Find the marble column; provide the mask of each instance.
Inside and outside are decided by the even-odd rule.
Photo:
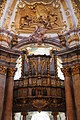
[[[58,113],[57,112],[53,112],[52,114],[53,116],[53,120],[57,120],[57,117]]]
[[[14,78],[14,74],[16,70],[17,69],[11,67],[7,69],[9,70],[6,72],[8,72],[7,75],[7,87],[6,94],[7,92],[6,99],[5,107],[4,116],[4,120],[12,120],[12,111],[13,97],[13,88]]]
[[[4,102],[4,98],[5,92],[6,78],[6,73],[7,69],[5,65],[0,65],[0,120],[3,120],[2,116],[3,110],[4,112],[3,108],[4,104],[3,106]]]
[[[73,100],[72,93],[71,80],[72,80],[71,76],[71,72],[69,67],[66,67],[62,69],[63,73],[64,73],[65,81],[65,92],[66,104],[66,108],[67,116],[68,120],[76,120],[75,113]]]
[[[23,115],[23,119],[21,120],[26,120],[26,115],[28,115],[28,113],[24,112],[22,112],[21,115]]]
[[[74,93],[75,98],[76,110],[77,116],[77,120],[80,120],[80,65],[79,64],[72,67],[72,75],[73,79]]]

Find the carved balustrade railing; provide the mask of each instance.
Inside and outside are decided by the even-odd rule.
[[[23,111],[34,111],[38,110],[38,111],[42,110],[57,111],[63,111],[64,113],[65,109],[65,94],[64,85],[64,81],[60,80],[56,81],[57,80],[53,80],[52,84],[50,85],[45,84],[41,85],[32,85],[34,84],[30,85],[28,84],[28,80],[24,79],[26,80],[18,80],[14,81],[14,95],[13,106],[13,110],[14,112]]]

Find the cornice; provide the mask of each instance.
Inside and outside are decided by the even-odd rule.
[[[0,33],[4,33],[11,36],[16,36],[20,39],[24,39],[23,38],[25,39],[29,37],[24,37],[20,35],[13,33],[8,30],[7,30],[0,28]],[[65,36],[63,35],[69,35],[71,33],[75,32],[79,32],[80,30],[80,28],[76,28],[78,29],[73,29],[66,32],[61,35]],[[52,38],[58,38],[57,34],[55,37]]]
[[[76,46],[69,48],[68,47],[58,52],[58,55],[61,56],[72,53],[73,52],[79,51],[80,53],[80,45],[76,45]]]
[[[21,52],[17,50],[4,47],[0,45],[0,53],[2,51],[3,52],[15,55],[19,55],[18,56],[22,53]]]

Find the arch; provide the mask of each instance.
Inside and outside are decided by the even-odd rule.
[[[45,112],[41,112],[39,113],[40,112],[36,113],[32,116],[31,120],[50,120],[50,119],[47,113]]]

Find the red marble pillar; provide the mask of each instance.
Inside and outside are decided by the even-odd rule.
[[[26,120],[26,115],[29,115],[25,112],[22,112],[21,115],[23,115],[23,119],[21,120]]]
[[[71,85],[71,80],[72,80],[71,76],[71,72],[69,67],[66,67],[61,70],[63,71],[65,78],[65,90],[66,104],[66,109],[68,120],[76,120],[75,113],[73,100],[72,96],[72,92],[71,88],[72,90]]]
[[[12,120],[12,111],[13,97],[13,87],[14,79],[13,81],[14,77],[14,74],[16,70],[15,68],[8,68],[7,81],[8,85],[7,83],[7,87],[6,94],[7,92],[6,99],[5,107],[4,116],[4,120]]]
[[[75,102],[76,106],[77,120],[80,120],[80,65],[79,64],[74,66],[73,65],[72,70],[73,82],[74,90]]]
[[[53,112],[52,114],[53,116],[53,120],[57,120],[57,117],[58,113],[57,112]]]
[[[0,65],[0,120],[2,120],[3,107],[4,99],[5,90],[6,78],[6,69],[8,69],[4,66]]]

